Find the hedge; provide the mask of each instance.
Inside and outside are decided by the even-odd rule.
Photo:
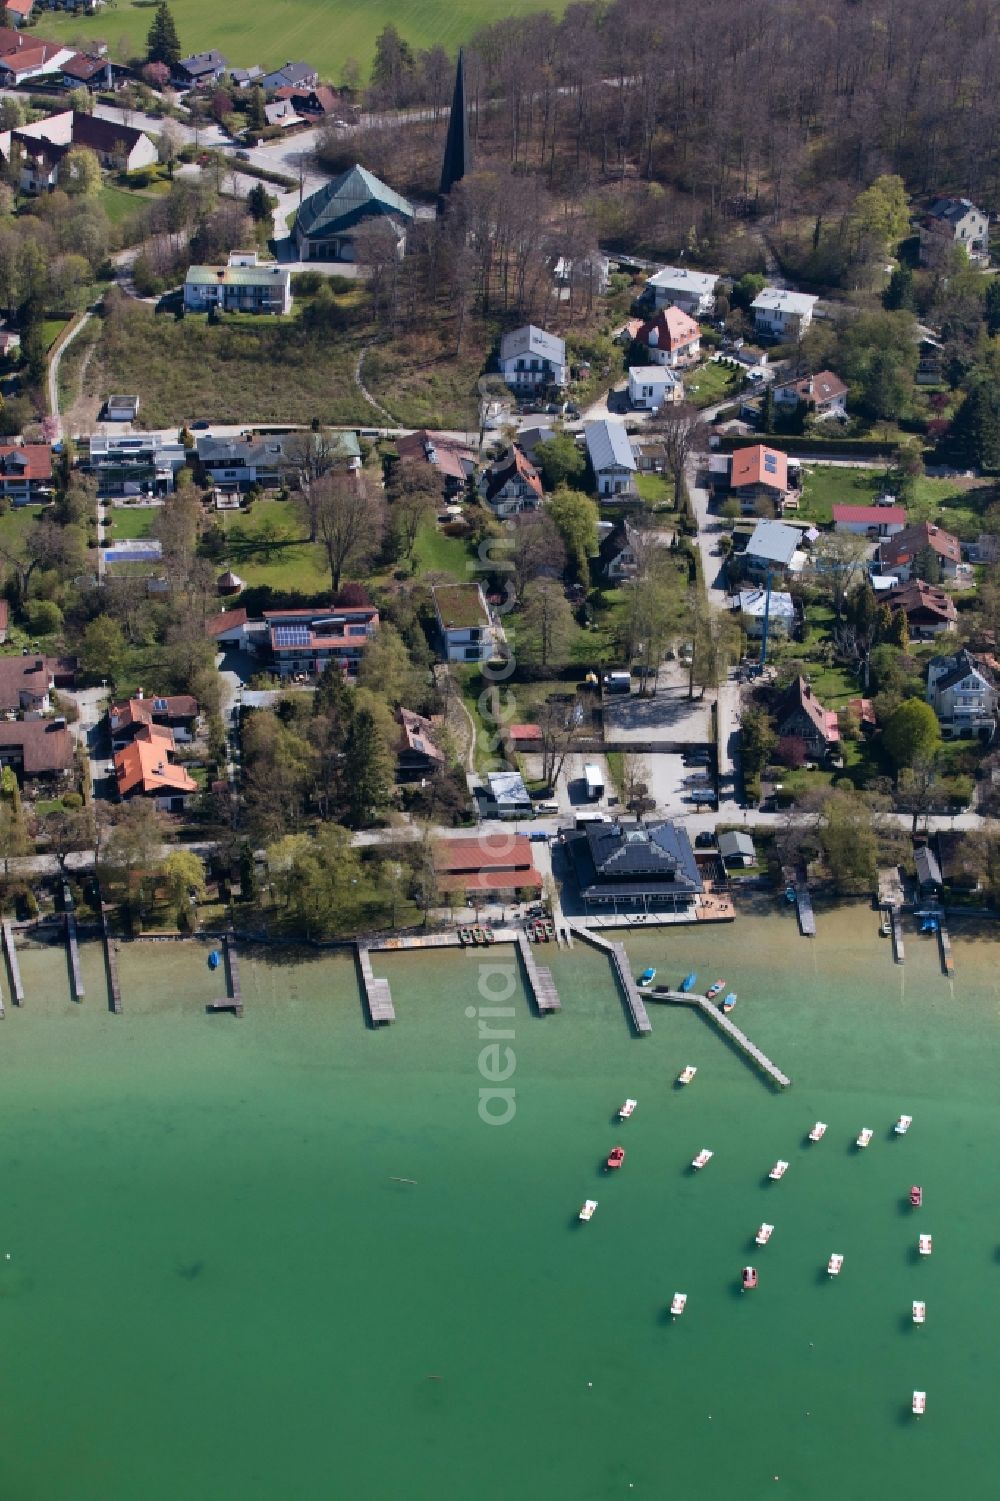
[[[761,432],[750,436],[724,434],[719,436],[719,448],[724,452],[730,452],[762,443],[792,455],[812,455],[836,458],[894,458],[898,452],[898,445],[869,439],[830,438],[797,436]]]

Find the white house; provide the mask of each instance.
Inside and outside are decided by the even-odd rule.
[[[479,582],[433,586],[432,590],[441,638],[441,649],[445,660],[455,662],[487,662],[495,656],[498,644],[503,638],[500,628],[494,623]]]
[[[658,411],[661,406],[679,401],[683,396],[683,382],[669,367],[654,365],[629,367],[628,378],[628,393],[631,406],[654,412]]]
[[[998,695],[990,673],[983,662],[965,649],[954,655],[933,658],[929,665],[926,698],[935,711],[945,736],[951,738],[970,738],[976,734],[985,739],[991,738],[996,727]]]
[[[626,498],[636,494],[635,476],[637,471],[636,459],[624,424],[613,419],[602,419],[585,423],[585,437],[588,456],[594,473],[597,492],[603,498]]]
[[[715,298],[715,288],[719,279],[718,274],[701,272],[681,267],[665,267],[648,279],[646,291],[651,295],[655,309],[673,304],[694,317],[703,317],[711,313]]]
[[[517,445],[513,445],[483,470],[478,482],[478,489],[482,500],[498,518],[503,519],[538,507],[545,496],[539,472]]]
[[[542,391],[549,387],[565,387],[569,377],[564,340],[533,325],[526,325],[505,335],[501,340],[499,362],[500,372],[504,381],[514,390],[523,392]]]
[[[672,305],[658,311],[651,319],[641,324],[635,334],[635,344],[641,348],[647,363],[673,367],[692,363],[699,357],[701,331],[697,322],[680,308]]]
[[[802,572],[806,559],[800,548],[802,535],[799,529],[775,520],[765,519],[758,522],[742,556],[743,571],[747,577],[758,577],[764,580],[770,571],[777,577]]]
[[[988,216],[967,199],[943,197],[934,199],[919,226],[919,260],[922,265],[933,266],[940,264],[943,252],[959,245],[965,250],[969,260],[974,266],[988,266],[990,261]]]
[[[738,607],[747,636],[759,638],[762,634],[765,613],[768,619],[768,630],[771,635],[788,635],[794,625],[795,614],[792,597],[788,592],[771,590],[769,605],[766,588],[752,588],[740,590]]]
[[[773,400],[779,408],[796,408],[801,402],[818,417],[845,417],[848,391],[846,385],[833,372],[823,371],[817,374],[775,385],[773,389]]]
[[[258,261],[257,252],[230,252],[226,266],[190,266],[185,280],[183,298],[185,310],[206,311],[213,309],[224,311],[287,315],[292,309],[291,274],[289,270],[274,263]]]
[[[835,503],[832,507],[833,530],[873,538],[888,538],[901,532],[906,526],[907,514],[904,506],[859,505]]]
[[[810,326],[818,298],[807,294],[794,292],[779,288],[765,287],[751,303],[755,321],[755,331],[758,336],[784,341],[799,338]]]

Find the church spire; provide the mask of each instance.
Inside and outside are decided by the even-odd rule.
[[[443,214],[450,189],[472,169],[472,149],[469,135],[464,73],[464,49],[459,49],[455,85],[443,160],[438,199],[438,213]]]

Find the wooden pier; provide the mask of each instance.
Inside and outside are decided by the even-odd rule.
[[[783,1088],[790,1086],[791,1081],[730,1019],[720,1008],[703,995],[658,988],[653,993],[656,999],[695,1007],[720,1031],[778,1087]]]
[[[110,1009],[113,1014],[121,1015],[123,1011],[117,962],[117,953],[109,927],[107,911],[102,902],[101,915],[102,933],[108,982]]]
[[[583,939],[607,954],[614,968],[638,1035],[649,1035],[652,1029],[645,1004],[634,979],[624,945],[619,941],[612,942],[602,937],[587,926],[566,920],[570,929]]]
[[[373,973],[368,944],[357,943],[357,954],[364,992],[370,1018],[374,1026],[395,1021],[396,1017],[388,980],[376,978]]]
[[[902,914],[898,907],[890,908],[891,937],[894,961],[899,964],[903,964],[905,957],[902,921]]]
[[[951,978],[954,973],[954,963],[951,950],[950,936],[946,930],[943,913],[938,918],[938,937],[941,959],[942,970],[945,976]]]
[[[65,916],[65,926],[68,949],[72,983],[73,999],[77,1001],[83,1000],[85,994],[81,972],[76,918],[74,914],[67,912]]]
[[[227,985],[227,996],[208,1002],[207,1009],[213,1013],[230,1012],[237,1017],[243,1016],[238,956],[232,936],[227,934],[223,941],[224,962]]]
[[[542,1016],[561,1010],[561,1002],[550,971],[547,967],[537,964],[529,939],[523,929],[517,929],[516,940],[529,988],[537,1010]]]
[[[15,1005],[21,1007],[24,1003],[24,991],[20,973],[13,932],[9,920],[3,919],[1,929],[4,949],[6,954],[11,983],[13,1001]]]

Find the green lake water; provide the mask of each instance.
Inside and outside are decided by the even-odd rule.
[[[504,1127],[480,1120],[479,954],[377,955],[375,971],[390,978],[398,1022],[376,1033],[366,1027],[351,958],[243,957],[243,1020],[204,1013],[221,986],[197,943],[125,945],[120,963],[125,1015],[109,1016],[100,948],[83,947],[84,1003],[71,1003],[64,953],[30,946],[21,951],[27,1005],[0,1022],[0,1349],[0,1496],[5,1501],[534,1501],[551,1498],[791,1496],[806,1501],[992,1494],[994,1380],[1000,1316],[1000,1227],[994,1146],[1000,1121],[1000,948],[974,928],[954,931],[955,981],[942,978],[934,943],[908,931],[906,966],[896,966],[868,908],[818,909],[818,938],[802,940],[789,914],[770,904],[722,929],[650,930],[627,938],[633,968],[656,963],[663,981],[697,969],[700,988],[722,975],[741,994],[734,1018],[794,1081],[776,1095],[693,1011],[653,1006],[653,1036],[632,1037],[606,960],[579,942],[570,954],[547,952],[565,1009],[544,1022],[531,1014],[518,978],[511,998],[516,1116]],[[748,1260],[760,1269],[758,1291],[741,1295],[738,1274]],[[675,1323],[664,1313],[675,1289],[688,1292],[687,1312]],[[914,1387],[928,1391],[927,1416],[917,1423],[908,1411]],[[600,1169],[619,1140],[628,1156],[617,1176]],[[490,951],[498,995],[511,954]],[[612,1120],[627,1094],[640,1100],[631,1122]],[[716,1154],[701,1175],[687,1166],[702,1145]],[[751,1246],[762,1219],[777,1226],[767,1248]],[[918,1231],[934,1233],[933,1258],[917,1258]],[[575,1220],[584,1197],[600,1200],[589,1226]],[[777,1156],[792,1164],[782,1183],[765,1179]],[[830,1123],[823,1143],[804,1141],[815,1118]],[[911,1325],[912,1299],[927,1301],[926,1327]],[[699,1068],[689,1089],[672,1085],[686,1062]],[[911,1182],[924,1185],[924,1210],[905,1204]],[[890,1130],[901,1110],[915,1117],[905,1139]],[[831,1251],[846,1256],[839,1280],[824,1272]],[[867,1153],[852,1148],[862,1125],[876,1130]]]

